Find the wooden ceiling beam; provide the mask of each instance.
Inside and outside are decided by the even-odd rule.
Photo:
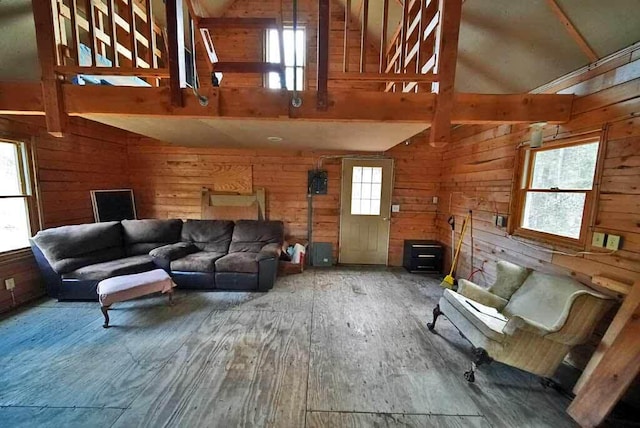
[[[207,28],[211,30],[228,29],[260,29],[277,28],[278,22],[277,18],[237,18],[233,17],[229,18],[204,17],[198,19],[197,25],[201,28]]]
[[[172,106],[169,87],[127,87],[62,85],[66,111],[70,116],[93,113],[171,116],[242,118],[296,118],[312,120],[424,122],[429,125],[434,119],[436,95],[431,93],[390,93],[349,90],[333,90],[328,92],[328,107],[326,112],[316,110],[317,94],[314,90],[300,92],[304,102],[300,109],[289,109],[290,91],[261,88],[213,88],[206,94],[210,100],[209,106],[202,107],[188,89],[183,89],[184,107]],[[488,124],[540,122],[563,123],[570,119],[574,95],[542,94],[520,94],[504,95],[455,93],[451,120],[453,124]],[[0,114],[44,114],[44,107],[39,82],[18,83],[14,82],[0,82]]]
[[[591,62],[595,62],[600,58],[577,29],[566,14],[559,5],[556,0],[546,0],[552,10],[569,34],[580,48],[584,54],[588,57]]]

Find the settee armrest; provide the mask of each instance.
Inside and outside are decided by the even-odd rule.
[[[278,243],[273,243],[269,244],[265,244],[260,251],[256,256],[256,261],[260,262],[260,261],[268,259],[274,259],[272,258],[278,259],[281,253],[282,245]]]
[[[464,279],[458,279],[458,288],[457,293],[486,306],[489,306],[501,310],[505,307],[508,302],[507,300],[490,292],[484,288]]]
[[[191,243],[183,242],[176,243],[167,245],[156,248],[150,251],[149,255],[163,268],[167,268],[171,261],[181,258],[193,253],[200,251],[198,247]]]
[[[517,330],[521,330],[529,332],[535,334],[539,336],[544,336],[553,332],[553,331],[542,325],[530,319],[518,316],[512,316],[507,322],[503,329],[503,333],[510,335],[514,335]]]

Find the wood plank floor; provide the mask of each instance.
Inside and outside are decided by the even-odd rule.
[[[534,376],[497,363],[482,368],[473,384],[468,384],[461,375],[469,366],[470,348],[446,319],[439,320],[437,335],[427,331],[425,324],[442,291],[438,279],[411,275],[399,269],[335,268],[281,278],[270,293],[212,292],[179,292],[173,308],[159,295],[113,306],[111,329],[101,329],[102,319],[97,303],[60,303],[48,299],[0,319],[0,427],[133,427],[389,427],[575,427],[565,411],[569,402],[555,391],[544,389]]]

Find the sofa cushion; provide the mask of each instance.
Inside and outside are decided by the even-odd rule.
[[[115,276],[139,273],[155,269],[157,269],[149,255],[138,255],[86,266],[67,273],[62,276],[63,279],[96,280],[101,280]]]
[[[530,273],[531,270],[506,261],[498,261],[496,265],[496,282],[490,287],[489,291],[494,294],[508,301],[515,292],[524,282]]]
[[[139,255],[148,254],[152,249],[179,241],[182,225],[182,220],[178,219],[165,220],[149,219],[143,220],[125,220],[121,221],[124,234],[124,239],[127,255]]]
[[[505,334],[502,332],[508,320],[503,316],[494,308],[486,306],[467,298],[451,290],[445,289],[443,297],[449,304],[470,322],[485,336],[497,342],[503,342],[505,339]]]
[[[204,251],[200,251],[175,260],[171,262],[170,267],[172,271],[193,272],[206,272],[211,273],[215,272],[215,264],[217,260],[225,255],[225,253]]]
[[[266,244],[275,243],[282,243],[284,239],[284,224],[280,221],[267,221],[245,220],[241,220],[236,222],[231,243],[229,249],[229,253],[242,252],[258,253]]]
[[[124,256],[122,229],[119,222],[105,222],[80,225],[72,225],[48,229],[38,232],[32,240],[43,253],[54,270],[59,273],[65,273],[84,266],[119,258]]]
[[[234,225],[233,221],[221,220],[187,220],[184,224],[182,229],[181,236],[182,241],[194,243],[200,250],[225,253],[228,252],[233,233]]]
[[[259,267],[257,259],[257,253],[247,252],[237,252],[228,254],[217,260],[215,264],[216,272],[225,272],[248,273],[258,273]]]

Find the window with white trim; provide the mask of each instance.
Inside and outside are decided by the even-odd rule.
[[[375,216],[380,215],[381,200],[382,192],[382,167],[366,167],[354,166],[352,173],[351,215],[371,215]]]
[[[283,32],[284,59],[286,88],[293,91],[294,85],[294,71],[297,75],[296,90],[304,90],[304,81],[306,57],[305,46],[305,29],[300,27],[296,29],[294,38],[294,31],[292,27],[284,27]],[[277,29],[268,29],[266,36],[266,61],[272,63],[280,63],[279,35]],[[270,72],[267,77],[265,86],[271,89],[281,89],[280,75],[275,72]],[[294,59],[294,51],[295,53],[295,62]]]
[[[0,253],[28,247],[31,234],[31,226],[29,212],[31,193],[31,188],[29,176],[29,159],[26,147],[24,143],[0,140]]]
[[[518,194],[519,212],[518,232],[528,233],[542,237],[546,236],[555,239],[577,242],[583,242],[588,224],[588,215],[591,205],[599,148],[599,141],[589,141],[527,150],[522,166],[523,170],[522,181]]]

